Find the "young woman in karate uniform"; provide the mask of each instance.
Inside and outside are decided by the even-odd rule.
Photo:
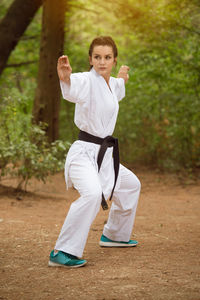
[[[73,143],[67,155],[65,167],[65,177],[67,186],[74,185],[80,195],[78,199],[72,203],[62,228],[54,249],[50,255],[49,266],[58,266],[79,267],[85,265],[87,261],[85,259],[81,259],[91,225],[100,209],[103,194],[106,200],[111,195],[115,178],[113,158],[113,147],[108,147],[103,158],[100,170],[97,163],[99,150],[101,145],[92,142],[79,139]],[[67,56],[62,56],[58,59],[58,63],[57,67],[63,98],[76,104],[74,121],[77,127],[82,131],[95,137],[103,139],[113,134],[117,118],[119,106],[118,102],[125,96],[125,84],[128,79],[128,73],[129,67],[123,65],[120,69],[117,78],[111,77],[111,71],[117,60],[117,48],[111,37],[98,37],[90,44],[89,57],[91,68],[90,72],[77,73],[73,73]],[[113,194],[111,206],[107,223],[104,227],[100,242],[100,246],[109,247],[128,247],[137,245],[137,241],[130,240],[134,222],[140,190],[140,183],[138,179],[131,171],[120,164],[119,171]]]

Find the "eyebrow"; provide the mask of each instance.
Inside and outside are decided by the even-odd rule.
[[[104,55],[107,56],[111,55],[112,57],[113,53],[108,53]],[[93,53],[93,55],[97,55],[101,56],[101,54],[97,53]]]

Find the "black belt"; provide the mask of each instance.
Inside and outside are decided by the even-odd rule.
[[[80,140],[97,144],[101,145],[98,155],[97,159],[98,169],[99,172],[103,159],[103,158],[108,147],[113,147],[113,152],[114,168],[115,176],[114,185],[111,193],[110,200],[112,199],[113,193],[115,188],[118,175],[119,171],[119,154],[118,139],[111,136],[108,136],[104,138],[97,137],[86,132],[82,131],[80,131],[79,134],[79,140]],[[103,193],[102,194],[102,200],[101,204],[103,209],[105,210],[108,209],[108,206]]]

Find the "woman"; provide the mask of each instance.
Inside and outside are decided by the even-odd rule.
[[[76,103],[75,114],[75,123],[80,130],[79,139],[73,143],[68,153],[65,166],[65,177],[67,186],[73,184],[81,196],[76,201],[71,204],[69,211],[62,228],[54,249],[50,255],[49,266],[58,266],[79,267],[85,265],[87,261],[85,259],[81,259],[87,239],[90,227],[98,212],[102,203],[103,208],[107,208],[106,198],[112,197],[112,203],[107,224],[105,226],[99,244],[104,247],[125,247],[136,246],[138,242],[130,239],[135,217],[136,209],[140,191],[140,183],[136,176],[129,170],[123,166],[119,165],[118,148],[117,139],[112,137],[117,118],[118,110],[119,106],[118,103],[125,95],[125,84],[128,79],[128,73],[129,67],[123,65],[120,69],[117,78],[110,76],[112,68],[116,65],[117,59],[117,48],[111,37],[104,36],[95,38],[92,42],[89,49],[89,60],[91,67],[90,72],[77,73],[73,73],[67,56],[61,56],[58,60],[57,70],[60,81],[63,98],[71,102]]]

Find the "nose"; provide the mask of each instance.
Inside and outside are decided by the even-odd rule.
[[[102,66],[105,62],[105,58],[101,58],[100,63]]]

